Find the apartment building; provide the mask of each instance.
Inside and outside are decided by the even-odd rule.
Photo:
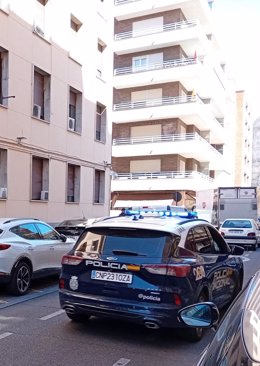
[[[247,95],[245,90],[236,90],[236,113],[235,136],[235,145],[234,149],[235,153],[235,167],[234,171],[235,177],[235,186],[250,186],[252,182],[252,149],[253,129],[253,125],[250,106]]]
[[[235,113],[235,93],[225,71],[225,61],[216,31],[216,26],[212,14],[213,10],[212,1],[201,0],[115,0],[114,11],[114,85],[112,118],[113,124],[112,159],[113,177],[111,186],[113,207],[120,206],[122,202],[153,200],[171,199],[190,208],[194,203],[194,197],[197,190],[207,189],[234,184],[234,136],[233,132]]]
[[[110,112],[112,108],[112,91],[111,87],[112,53],[109,43],[113,36],[113,21],[108,2],[101,1],[89,2],[82,0],[73,1],[53,0],[0,0],[0,217],[37,217],[54,224],[64,219],[83,216],[88,217],[96,217],[108,214],[110,203],[110,181],[111,133]]]

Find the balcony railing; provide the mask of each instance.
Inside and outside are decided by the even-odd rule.
[[[204,104],[198,96],[186,95],[184,96],[168,97],[164,97],[156,99],[149,99],[132,102],[123,102],[116,104],[114,104],[113,109],[115,111],[125,110],[130,109],[134,109],[161,106],[179,104],[185,103],[198,102]]]
[[[114,4],[117,5],[122,5],[128,3],[139,1],[141,0],[114,0]]]
[[[133,173],[117,173],[112,176],[112,179],[117,180],[122,180],[126,179],[130,180],[137,179],[168,179],[200,179],[204,180],[208,182],[213,182],[214,180],[213,178],[209,177],[209,176],[197,171],[165,171],[163,172],[155,172]]]
[[[147,66],[133,67],[134,66],[120,68],[116,68],[114,71],[114,75],[122,75],[134,73],[143,72],[154,70],[166,69],[170,68],[183,66],[197,64],[198,62],[198,58],[196,57],[192,57],[188,58],[185,58],[170,60],[158,63],[152,63],[145,65]],[[200,62],[203,59],[199,59]]]
[[[128,145],[140,144],[157,143],[171,142],[186,141],[199,141],[205,145],[212,151],[213,151],[220,156],[222,156],[222,154],[217,150],[209,143],[202,137],[197,133],[187,133],[183,134],[173,134],[165,135],[145,136],[139,137],[119,138],[113,139],[113,143],[112,141],[113,146]]]
[[[186,21],[182,21],[173,23],[165,24],[161,26],[153,27],[148,27],[138,31],[131,31],[115,34],[115,40],[120,40],[138,37],[151,34],[164,32],[183,29],[190,28],[197,26],[198,24],[197,20],[188,20]]]

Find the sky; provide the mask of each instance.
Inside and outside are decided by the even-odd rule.
[[[236,86],[237,90],[245,90],[248,95],[248,100],[249,106],[252,111],[253,118],[260,117],[260,0],[214,0],[213,5],[213,13],[218,21],[219,26],[218,30],[225,48],[227,59],[227,63],[236,81]]]

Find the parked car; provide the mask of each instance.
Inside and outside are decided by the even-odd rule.
[[[168,216],[166,211],[158,218],[153,211],[153,216],[137,215],[108,218],[86,228],[71,251],[63,256],[59,287],[60,304],[70,319],[78,321],[86,319],[92,315],[126,320],[145,325],[147,328],[156,329],[163,327],[186,327],[179,322],[177,317],[179,309],[190,304],[203,301],[214,301],[220,308],[230,303],[241,289],[243,281],[243,263],[240,256],[243,252],[243,248],[235,246],[231,249],[217,230],[208,222],[204,220]],[[183,331],[190,340],[199,340],[202,336],[202,328],[187,328]]]
[[[247,247],[251,247],[255,252],[260,242],[260,233],[258,224],[255,220],[251,219],[240,219],[238,218],[234,219],[230,218],[225,220],[220,227],[220,231],[222,235],[225,239],[228,244],[236,244],[240,246]]]
[[[64,235],[60,234],[50,226],[41,220],[35,219],[11,218],[0,218],[0,284],[6,284],[9,291],[16,295],[23,295],[29,290],[32,278],[42,277],[50,274],[59,273],[61,268],[61,257],[72,248],[75,243],[75,240],[67,238]]]
[[[248,366],[260,366],[260,304],[259,300],[260,296],[260,271],[258,271],[250,280],[242,291],[237,297],[225,315],[219,326],[213,339],[208,347],[204,351],[199,361],[195,366],[231,366],[235,365]],[[216,306],[212,303],[195,304],[180,311],[179,316],[180,320],[187,326],[193,326],[210,327],[215,325],[218,317]]]
[[[95,221],[95,219],[79,218],[75,219],[71,219],[65,220],[60,223],[56,226],[55,225],[55,230],[59,232],[61,234],[63,234],[68,237],[73,237],[71,238],[77,239],[87,226],[91,224]]]

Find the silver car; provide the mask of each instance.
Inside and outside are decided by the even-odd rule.
[[[41,220],[35,219],[9,218],[0,218],[0,284],[6,284],[10,293],[17,295],[22,295],[26,293],[30,287],[32,278],[42,277],[50,274],[59,273],[61,266],[61,257],[73,247],[75,240],[60,234],[50,226]]]

